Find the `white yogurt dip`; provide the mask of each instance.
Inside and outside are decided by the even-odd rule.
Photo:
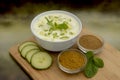
[[[68,15],[64,13],[49,13],[51,14],[44,15],[37,19],[35,23],[33,24],[34,28],[33,26],[32,29],[34,33],[35,34],[40,38],[44,40],[51,41],[55,42],[68,40],[72,38],[77,35],[78,35],[78,34],[80,31],[80,29],[78,21],[72,16]]]

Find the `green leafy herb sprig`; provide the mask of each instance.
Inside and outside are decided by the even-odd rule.
[[[49,29],[52,30],[65,30],[69,28],[67,24],[67,22],[62,22],[64,23],[59,24],[55,22],[54,24],[53,21],[54,20],[50,20],[46,17],[44,18],[47,20],[47,24],[52,27]]]
[[[92,51],[88,51],[86,54],[88,61],[86,66],[84,70],[84,73],[86,77],[90,78],[94,76],[95,74],[96,76],[96,72],[97,73],[99,68],[103,68],[104,67],[104,63],[102,59],[98,57],[94,56],[93,52]]]

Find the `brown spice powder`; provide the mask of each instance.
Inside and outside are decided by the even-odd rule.
[[[89,49],[94,49],[92,50],[97,49],[101,47],[102,47],[103,44],[102,43],[100,39],[95,36],[91,35],[84,35],[80,38],[79,42],[82,47]]]
[[[85,64],[85,59],[83,55],[84,54],[82,54],[77,51],[69,50],[71,51],[66,51],[61,54],[59,58],[59,63],[60,61],[61,65],[69,69],[77,69],[81,67]]]

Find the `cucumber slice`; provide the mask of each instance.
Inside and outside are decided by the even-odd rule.
[[[34,49],[30,51],[26,54],[26,56],[25,57],[28,62],[30,63],[31,59],[31,57],[36,53],[41,51],[38,49]]]
[[[39,49],[39,47],[34,45],[28,45],[24,47],[21,51],[21,55],[24,59],[25,57],[28,52],[32,50]]]
[[[38,45],[34,42],[30,41],[25,41],[27,42],[24,42],[20,45],[18,49],[19,49],[20,53],[24,47],[28,45],[33,45],[37,46]]]
[[[48,53],[44,52],[41,52],[34,54],[31,59],[31,64],[33,68],[38,69],[47,69],[49,66],[50,68],[50,66],[52,63],[52,58]]]

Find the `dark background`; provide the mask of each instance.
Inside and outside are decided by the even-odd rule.
[[[36,4],[40,4],[43,3],[41,4],[49,3],[56,4],[54,5],[59,4],[61,6],[70,7],[68,8],[75,9],[88,9],[95,8],[100,10],[101,11],[120,11],[120,0],[0,0],[0,13],[2,14],[7,12],[11,12],[12,8],[15,7],[19,8],[20,7],[28,3],[34,4],[38,5]]]

